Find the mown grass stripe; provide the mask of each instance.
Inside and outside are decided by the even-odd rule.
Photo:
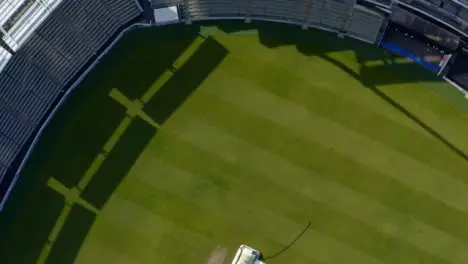
[[[425,263],[447,263],[407,243],[389,236],[382,231],[350,217],[346,214],[334,210],[325,204],[313,200],[293,190],[279,185],[264,177],[255,174],[236,163],[228,163],[212,153],[204,151],[186,142],[181,141],[162,132],[152,144],[153,154],[143,156],[144,161],[139,165],[147,169],[151,167],[155,159],[190,172],[196,177],[202,178],[211,184],[228,192],[235,192],[240,194],[251,203],[298,222],[302,222],[304,218],[309,218],[314,228],[324,234],[382,260],[394,260],[398,251],[398,263],[405,263],[412,264],[418,261]],[[158,177],[170,177],[170,173],[160,172],[160,167],[155,165]],[[274,138],[280,138],[276,133]],[[379,241],[378,245],[374,241]],[[292,142],[284,142],[288,144]]]
[[[114,209],[106,211],[108,219],[112,218],[114,223],[133,230],[143,236],[141,243],[136,243],[141,247],[147,247],[147,243],[154,244],[152,263],[159,262],[158,259],[165,256],[171,256],[175,259],[177,255],[185,255],[185,261],[190,258],[195,262],[201,261],[208,258],[210,251],[216,247],[217,242],[205,236],[182,227],[175,224],[134,203],[119,196],[115,196],[112,202]],[[166,250],[172,247],[181,249],[183,253],[176,250]],[[180,244],[184,244],[184,248],[180,247]],[[151,259],[148,259],[147,263],[151,263]],[[167,249],[162,251],[161,246]],[[172,235],[173,239],[167,240]],[[137,225],[138,227],[131,227]]]
[[[468,241],[468,228],[465,228],[465,224],[468,220],[468,214],[455,209],[442,202],[397,181],[390,177],[357,162],[353,159],[305,138],[294,134],[273,122],[248,113],[228,102],[219,100],[217,98],[204,93],[197,93],[197,104],[187,104],[183,114],[189,116],[195,117],[211,125],[221,128],[242,139],[280,156],[302,167],[316,171],[323,177],[336,181],[403,213],[411,215],[439,229],[463,240]],[[164,157],[165,155],[181,148],[177,143],[171,147],[166,147],[160,151],[159,157]],[[192,163],[199,164],[191,161],[198,161],[198,153],[189,158],[180,161],[181,166]],[[179,159],[180,153],[187,154],[184,146],[184,151],[179,151],[170,156],[174,159]],[[218,111],[211,111],[199,105],[210,105]],[[228,171],[235,171],[239,169],[234,166]],[[219,160],[213,163],[219,164]],[[221,177],[217,175],[213,177]]]
[[[311,90],[318,90],[337,96],[339,102],[343,101],[365,107],[368,111],[378,113],[402,125],[424,134],[425,131],[371,91],[362,86],[360,82],[321,57],[313,56],[308,57],[297,53],[294,48],[276,50],[266,50],[258,48],[247,39],[239,42],[239,38],[231,38],[224,44],[230,49],[234,51],[218,70],[218,74],[208,80],[208,84],[217,87],[221,84],[226,85],[225,79],[230,79],[229,86],[243,85],[246,81],[251,85],[273,89],[277,89],[283,97],[307,87]],[[356,58],[350,54],[344,55],[340,59],[350,63],[355,63]],[[251,60],[253,55],[257,59],[254,64]],[[243,65],[240,69],[237,65]]]
[[[245,199],[241,194],[219,188],[207,181],[197,177],[188,172],[156,159],[151,163],[153,167],[145,167],[150,171],[158,170],[162,177],[155,177],[154,173],[146,173],[140,170],[137,177],[146,183],[159,189],[172,193],[197,205],[208,210],[231,215],[231,221],[237,225],[254,226],[258,232],[266,236],[270,236],[278,241],[287,241],[291,239],[291,233],[295,230],[301,230],[301,226],[309,220],[305,218],[300,222],[296,222],[284,217],[269,210],[256,205],[250,200]],[[333,258],[326,263],[334,263],[334,261],[344,261],[347,259],[359,263],[381,263],[378,259],[374,258],[346,245],[313,231],[309,234],[306,234],[302,239],[302,244],[296,246],[306,252],[307,245],[321,245],[313,250],[309,249],[315,253],[318,251],[326,251],[333,250],[336,257],[326,256]],[[318,261],[323,261],[319,257]]]
[[[155,216],[151,216],[143,214],[131,207],[128,202],[117,197],[113,197],[100,215],[98,220],[88,237],[84,247],[82,255],[97,255],[93,252],[95,243],[99,245],[98,250],[102,247],[106,247],[109,252],[117,252],[126,256],[124,257],[136,263],[154,263],[158,253],[156,249],[160,238],[164,233],[172,229],[167,226],[165,222]],[[106,256],[111,258],[104,263],[110,263],[112,256]],[[132,238],[131,242],[125,238]],[[93,262],[97,261],[91,258]]]
[[[75,261],[76,264],[102,263],[108,263],[131,264],[136,264],[141,263],[136,260],[132,257],[130,257],[126,254],[125,250],[117,250],[112,247],[97,240],[88,240],[80,251],[80,253]]]
[[[108,252],[117,252],[125,258],[135,263],[149,263],[154,260],[157,254],[156,250],[159,237],[155,235],[153,239],[149,239],[140,233],[132,232],[134,231],[123,226],[115,223],[115,221],[107,221],[106,225],[97,225],[94,231],[90,233],[77,258],[78,263],[97,263],[98,260],[103,261],[99,263],[115,263],[111,261],[115,258],[111,255],[104,256],[99,259],[95,259],[99,252],[93,252],[101,250],[104,246]],[[127,238],[132,238],[133,242],[127,241]]]
[[[467,130],[468,126],[465,121],[467,117],[467,113],[462,111],[454,105],[447,101],[441,100],[440,95],[430,91],[429,92],[423,87],[416,88],[409,85],[405,86],[390,85],[389,87],[381,88],[382,92],[399,104],[423,122],[435,130],[443,137],[450,140],[449,141],[466,154],[468,151],[468,143],[465,134],[462,132]],[[441,83],[438,86],[444,86],[448,84]],[[453,89],[453,87],[445,87],[445,89]],[[438,84],[430,84],[434,87]]]
[[[246,87],[239,87],[235,89],[226,89],[219,87],[205,90],[218,97],[234,104],[240,108],[253,114],[272,121],[307,139],[332,148],[341,153],[352,158],[361,163],[401,182],[416,190],[423,192],[461,211],[468,212],[468,185],[461,181],[439,170],[433,169],[428,165],[420,162],[400,152],[381,144],[381,143],[345,127],[340,124],[309,111],[299,105],[276,96],[263,90]]]
[[[364,195],[353,190],[320,177],[314,172],[298,166],[278,156],[259,148],[216,128],[194,119],[183,119],[179,117],[178,121],[174,120],[165,128],[175,135],[207,151],[216,153],[225,160],[237,163],[278,183],[293,189],[317,201],[322,202],[335,209],[343,212],[376,228],[381,229],[390,223],[393,230],[390,235],[412,244],[428,253],[450,261],[468,258],[468,244],[452,236],[405,215],[384,206]]]
[[[234,225],[227,216],[217,212],[209,211],[186,200],[167,192],[153,187],[148,184],[137,179],[129,179],[119,190],[117,196],[133,203],[147,210],[152,213],[160,216],[174,224],[174,225],[209,238],[232,250],[236,249],[240,243],[245,243],[269,251],[281,249],[284,245],[261,235],[253,229],[247,229],[243,226],[238,226]],[[304,258],[303,254],[297,254],[297,257]]]
[[[298,80],[293,83],[285,83],[281,85],[275,85],[275,79],[268,79],[269,83],[261,86],[257,84],[257,75],[245,73],[249,75],[241,79],[237,78],[232,78],[232,73],[223,72],[208,80],[208,85],[216,87],[221,86],[225,87],[228,86],[232,89],[236,89],[236,87],[243,87],[262,88],[280,97],[298,104],[310,111],[332,120],[406,154],[417,160],[429,164],[433,167],[450,173],[456,176],[462,171],[468,171],[468,163],[446,146],[430,135],[427,131],[413,123],[417,128],[410,128],[398,122],[394,121],[386,116],[352,100],[343,100],[342,96],[316,86],[313,82],[309,83]],[[229,85],[224,84],[226,79],[230,79]],[[290,79],[294,77],[284,73],[288,78],[284,79]],[[462,180],[468,181],[468,178],[462,178]]]
[[[296,224],[286,220],[275,214],[267,213],[264,209],[260,209],[253,206],[246,203],[238,204],[239,201],[227,194],[225,198],[231,201],[222,200],[218,201],[209,201],[210,191],[205,189],[203,195],[206,199],[190,197],[185,196],[180,192],[176,190],[161,189],[162,186],[157,186],[156,191],[161,191],[168,192],[191,204],[195,205],[216,215],[222,216],[222,221],[226,221],[233,222],[237,230],[242,226],[247,229],[253,235],[267,238],[278,243],[287,243],[291,238],[293,231],[301,230],[301,224]],[[347,260],[355,261],[358,263],[383,263],[376,259],[366,255],[348,246],[321,234],[311,229],[302,239],[302,243],[295,244],[295,250],[302,255],[320,262],[327,263],[338,263]],[[239,243],[251,243],[248,236],[239,239]],[[148,185],[147,180],[140,183],[134,182],[134,184],[143,185]],[[217,206],[210,202],[218,203]],[[241,209],[241,205],[246,207]],[[276,247],[277,250],[282,247]],[[185,216],[190,218],[190,215]],[[287,252],[291,254],[294,252]],[[263,220],[268,219],[268,221]]]

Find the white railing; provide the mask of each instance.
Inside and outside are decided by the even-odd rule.
[[[448,78],[444,76],[443,79],[455,88],[464,95],[464,97],[468,99],[468,91],[464,89],[454,82],[452,81]]]
[[[7,50],[0,46],[0,72],[1,72],[11,58],[12,56]]]
[[[47,8],[52,11],[54,9],[64,0],[38,0],[42,2],[42,4],[46,6],[46,8]]]
[[[62,0],[36,0],[18,20],[6,33],[3,39],[14,51],[18,50],[21,46],[28,38],[44,21],[58,5]]]
[[[4,25],[13,15],[21,6],[25,1],[26,0],[4,0],[0,2],[0,27]]]
[[[15,51],[19,49],[20,47],[34,31],[46,18],[48,13],[45,7],[38,2],[35,2],[20,18],[12,27],[7,33],[9,34],[4,37],[4,41],[8,43],[9,42],[11,48]]]

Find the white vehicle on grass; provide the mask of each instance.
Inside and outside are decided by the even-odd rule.
[[[261,253],[258,251],[250,247],[245,245],[241,245],[238,250],[232,262],[232,264],[264,264],[264,263],[261,259]]]

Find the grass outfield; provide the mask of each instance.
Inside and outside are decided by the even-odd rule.
[[[224,256],[228,264],[240,243],[260,249],[267,257],[280,251],[310,223],[310,227],[292,247],[266,263],[438,264],[468,263],[468,144],[466,138],[468,105],[455,90],[410,62],[370,45],[336,38],[331,34],[266,23],[241,24],[228,22],[216,25],[172,26],[134,31],[121,41],[87,78],[51,122],[30,160],[0,220],[0,263],[206,263],[214,251]]]

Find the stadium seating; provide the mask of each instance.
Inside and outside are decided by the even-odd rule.
[[[1,134],[6,136],[19,145],[20,144],[24,143],[29,133],[32,129],[35,123],[31,121],[30,117],[32,118],[37,117],[37,113],[30,113],[34,110],[33,106],[24,105],[29,101],[33,101],[34,104],[37,104],[39,100],[35,100],[31,97],[31,93],[24,90],[22,86],[14,80],[5,74],[0,74],[0,84],[3,89],[0,92],[1,102],[0,100],[1,109],[0,120],[2,120],[6,123],[1,122],[0,130]]]
[[[20,144],[24,143],[26,139],[30,132],[34,129],[34,125],[20,117],[16,113],[8,111],[6,108],[0,108],[0,122],[3,124],[0,128],[1,134],[2,134],[16,143]],[[6,106],[3,104],[1,105],[4,107]]]
[[[4,136],[0,136],[0,164],[5,164],[3,165],[9,164],[12,162],[15,156],[15,150],[17,147],[17,145],[6,137]]]
[[[0,85],[2,88],[0,91],[0,98],[5,101],[5,104],[18,115],[20,115],[23,120],[31,124],[36,124],[40,121],[41,115],[47,108],[47,104],[42,100],[36,96],[20,84],[10,77],[5,75],[0,75]]]
[[[303,0],[291,0],[287,1],[277,0],[251,0],[251,13],[252,17],[259,16],[274,19],[294,22],[301,23],[304,21],[304,17],[307,3],[307,1]]]
[[[54,100],[60,90],[60,84],[50,73],[46,71],[38,65],[36,65],[29,61],[22,55],[23,51],[19,51],[8,64],[2,72],[7,74],[21,84],[26,87],[30,87],[30,90],[34,93],[39,97],[48,102]]]
[[[187,2],[187,13],[190,18],[195,20],[200,19],[204,19],[222,17],[242,17],[247,15],[247,0],[192,0]]]
[[[355,1],[337,0],[309,0],[310,3],[306,22],[308,26],[317,27],[334,31],[345,31],[349,24],[349,22],[352,16],[353,8],[355,5]]]
[[[93,52],[82,42],[82,38],[77,35],[64,23],[60,19],[56,18],[56,14],[52,14],[50,18],[40,27],[36,30],[36,34],[50,45],[54,52],[63,56],[63,59],[69,62],[73,62],[71,67],[82,67],[83,63],[89,59]]]
[[[367,8],[362,6],[356,5],[354,8],[353,15],[350,22],[349,26],[347,30],[347,35],[360,39],[367,42],[374,43],[379,35],[380,28],[384,20],[384,18],[382,14],[372,11]]]
[[[74,0],[63,2],[61,8],[61,16],[64,21],[68,23],[67,26],[74,28],[75,32],[79,35],[81,40],[91,47],[96,52],[107,40],[112,34],[113,27],[111,23],[102,23],[97,19],[90,14],[81,4]],[[102,21],[105,22],[111,22],[109,21]]]
[[[384,20],[382,15],[371,11],[363,7],[357,9],[356,18],[353,18],[356,4],[356,1],[340,0],[235,0],[191,0],[185,2],[189,19],[198,20],[217,18],[246,18],[271,20],[297,24],[305,26],[317,27],[333,31],[342,31],[347,32],[350,27],[350,36],[371,42],[376,40],[381,26]],[[165,6],[179,3],[178,0],[152,0],[153,6]],[[365,23],[374,23],[370,27]]]
[[[108,9],[119,24],[120,25],[127,23],[127,22],[135,17],[139,16],[141,12],[136,6],[134,1],[124,0],[102,0],[102,2],[106,8],[107,9]]]
[[[444,5],[440,5],[441,1],[434,0],[430,1],[422,0],[402,0],[401,3],[405,6],[414,10],[417,10],[450,27],[451,27],[468,36],[468,21],[466,18],[467,13],[465,7],[453,2],[449,1],[443,1]]]
[[[117,21],[101,2],[93,0],[75,0],[81,5],[90,18],[97,22],[103,29],[103,32],[114,32],[118,29],[119,25]],[[121,1],[123,0],[118,0]],[[128,1],[130,0],[125,0]]]
[[[72,67],[69,61],[49,43],[37,34],[33,34],[27,42],[23,46],[21,50],[17,52],[17,56],[22,56],[28,59],[36,65],[40,65],[62,84],[66,83],[72,73],[68,72]]]
[[[346,19],[349,17],[349,13],[352,9],[354,4],[353,1],[339,0],[328,0],[324,2],[322,7],[321,18],[321,24],[333,29],[339,30],[343,29],[346,23]]]

